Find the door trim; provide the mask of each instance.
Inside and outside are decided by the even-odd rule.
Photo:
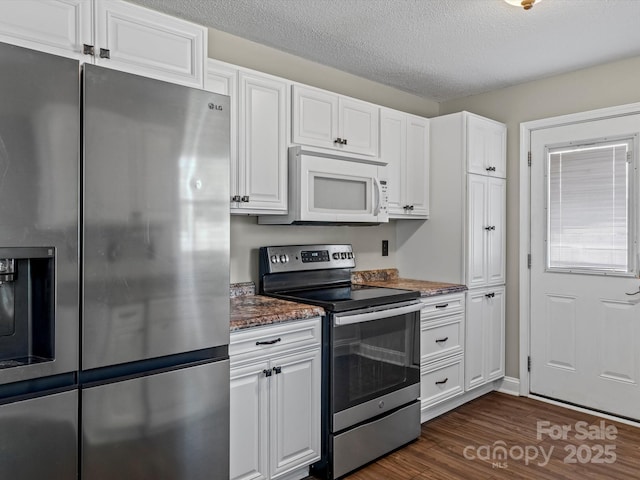
[[[558,116],[520,123],[520,148],[519,163],[520,167],[519,184],[519,219],[519,248],[518,252],[519,274],[519,373],[520,383],[519,392],[521,396],[534,397],[530,392],[530,375],[527,368],[530,351],[530,271],[528,267],[528,255],[530,251],[530,212],[531,208],[530,185],[530,168],[528,168],[528,156],[530,149],[530,143],[531,133],[536,130],[617,117],[640,114],[640,102]]]

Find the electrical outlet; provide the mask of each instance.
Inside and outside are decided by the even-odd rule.
[[[382,240],[382,256],[388,256],[389,254],[389,249],[388,240]]]

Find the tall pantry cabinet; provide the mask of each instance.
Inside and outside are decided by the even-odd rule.
[[[504,376],[505,275],[506,159],[506,125],[468,112],[461,112],[430,119],[430,152],[431,156],[430,215],[429,220],[418,225],[412,222],[398,222],[397,229],[398,267],[405,277],[465,284],[469,288],[466,301],[465,350],[465,392]]]

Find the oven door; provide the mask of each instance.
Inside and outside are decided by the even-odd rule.
[[[420,310],[424,305],[419,300],[370,309],[333,314],[330,345],[331,409],[334,433],[395,409],[416,400],[420,393]]]

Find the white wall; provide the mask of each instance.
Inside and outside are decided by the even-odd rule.
[[[507,265],[506,375],[514,377],[519,377],[519,286],[518,271],[519,227],[519,180],[521,164],[519,160],[519,127],[521,122],[636,102],[640,102],[640,57],[633,58],[543,79],[500,90],[441,103],[440,115],[465,110],[506,123],[508,127],[507,142]]]
[[[210,28],[208,51],[209,57],[271,74],[400,110],[428,117],[436,116],[440,106],[435,102],[331,68]],[[273,245],[315,243],[352,243],[357,256],[356,261],[358,270],[395,267],[395,223],[371,227],[270,226],[258,225],[256,217],[235,216],[231,216],[231,282],[258,281],[257,262],[257,250],[260,246]],[[381,240],[389,240],[389,256],[381,257]]]

